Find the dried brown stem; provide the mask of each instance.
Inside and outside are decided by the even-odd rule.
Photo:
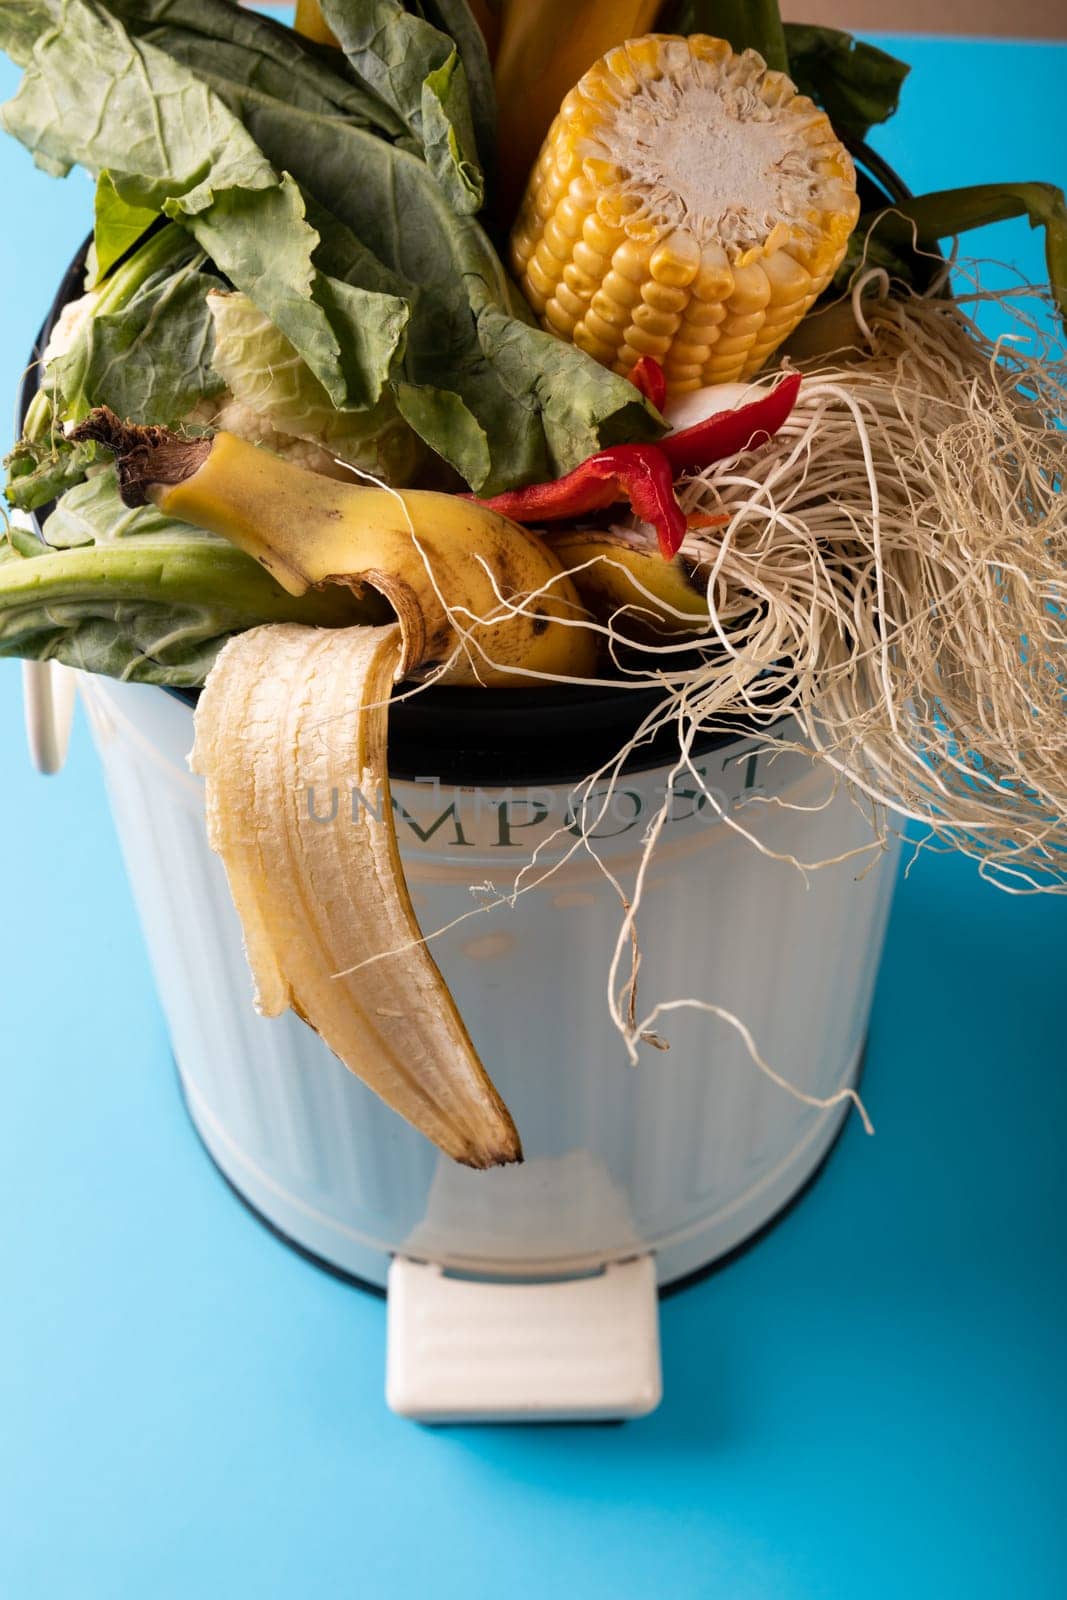
[[[152,486],[181,484],[192,476],[203,463],[212,445],[208,437],[185,439],[163,426],[145,426],[121,420],[107,405],[93,410],[86,419],[72,430],[70,436],[74,441],[90,440],[101,444],[115,454],[121,499],[129,507],[143,506],[148,500]]]

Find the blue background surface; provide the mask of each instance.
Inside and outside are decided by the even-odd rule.
[[[755,1251],[662,1307],[666,1400],[653,1418],[621,1428],[424,1430],[390,1416],[383,1403],[384,1306],[306,1265],[249,1220],[206,1161],[183,1114],[96,764],[81,724],[63,777],[35,779],[22,755],[18,666],[0,661],[2,908],[0,919],[0,1594],[7,1600],[276,1600],[383,1592],[440,1597],[675,1595],[777,1600],[1062,1597],[1067,1591],[1065,1512],[1064,1071],[1067,905],[998,894],[959,859],[926,857],[899,890],[875,1007],[865,1094],[879,1131],[867,1140],[854,1118],[826,1174],[803,1204]],[[1067,47],[892,40],[914,67],[902,112],[876,141],[917,189],[985,179],[1066,178],[1061,150]],[[51,182],[8,142],[0,146],[1,392],[11,397],[36,326],[91,214],[89,181]],[[1040,245],[1021,222],[985,234],[976,248],[1041,272]]]

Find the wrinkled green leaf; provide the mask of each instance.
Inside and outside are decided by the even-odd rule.
[[[103,279],[155,221],[159,213],[152,208],[129,204],[120,197],[106,169],[98,177],[94,203],[93,268],[87,287],[91,287]]]
[[[337,280],[384,295],[402,298],[410,304],[417,293],[415,286],[390,268],[343,223],[305,191],[303,195],[306,216],[318,235],[318,242],[313,254],[313,261],[319,269]]]
[[[397,112],[454,210],[471,214],[481,207],[484,196],[465,73],[453,40],[420,17],[409,14],[399,0],[320,0],[323,17],[341,45],[356,74]]]
[[[453,465],[477,492],[487,494],[570,470],[603,441],[657,438],[663,428],[629,383],[564,341],[538,333],[529,349],[549,364],[539,383],[497,368],[497,350],[504,368],[532,319],[477,221],[452,211],[423,161],[358,129],[322,118],[311,143],[302,119],[277,102],[249,108],[248,129],[276,165],[285,169],[400,282],[408,284],[412,308],[396,396],[401,412],[432,448]],[[479,320],[491,309],[514,330],[510,344],[493,322]]]
[[[95,173],[108,168],[116,191],[128,203],[158,211],[169,198],[190,216],[210,206],[216,192],[233,188],[268,189],[277,186],[277,176],[249,137],[212,92],[160,50],[131,42],[120,25],[89,0],[63,0],[55,25],[40,36],[18,92],[1,110],[4,127],[35,153],[64,168],[79,163]]]
[[[380,392],[384,371],[359,369],[360,330],[350,318],[365,315],[367,305],[320,283],[311,258],[318,240],[304,218],[302,198],[289,177],[279,177],[234,115],[203,82],[150,43],[130,40],[117,20],[89,0],[62,0],[58,24],[40,37],[18,94],[1,111],[5,127],[61,171],[78,161],[95,173],[108,169],[115,191],[128,204],[160,209],[189,227],[234,283],[248,293],[302,353],[337,405],[362,405]],[[400,342],[406,313],[390,303],[377,310]]]
[[[544,340],[552,358],[544,381],[532,386],[510,370],[508,352],[520,343],[517,330],[508,339],[483,313],[491,311],[522,328],[533,320],[483,231],[471,216],[457,214],[425,162],[327,106],[321,113],[237,84],[228,104],[240,107],[241,126],[216,94],[147,41],[131,42],[93,0],[63,0],[63,15],[78,25],[45,34],[12,120],[28,144],[109,170],[116,190],[126,201],[148,204],[165,192],[164,209],[191,231],[216,264],[286,336],[339,408],[375,405],[388,382],[404,415],[478,492],[491,493],[576,466],[591,442],[658,436],[663,426],[626,383],[565,342]],[[152,154],[147,173],[120,165],[125,146]],[[215,146],[227,125],[232,135],[224,155]],[[199,115],[183,117],[183,96]],[[102,77],[95,63],[112,52]],[[111,73],[122,81],[110,99]],[[166,88],[166,116],[157,103]],[[103,30],[108,49],[95,49]]]
[[[907,65],[886,52],[837,29],[797,23],[785,23],[785,37],[789,60],[789,74],[799,90],[824,108],[839,136],[863,139],[871,127],[887,120],[897,109],[901,87],[910,69]]]
[[[27,65],[38,37],[52,25],[56,8],[56,0],[4,0],[0,7],[0,48],[19,66]]]
[[[131,33],[158,46],[221,92],[227,89],[278,98],[295,107],[316,112],[330,110],[376,130],[392,140],[407,131],[401,118],[364,84],[353,82],[336,51],[313,44],[275,20],[227,0],[105,0],[106,8],[121,19]]]
[[[456,43],[467,81],[471,114],[483,173],[491,175],[496,159],[497,127],[496,102],[493,71],[483,33],[466,0],[429,0],[418,8],[425,18]]]
[[[295,349],[246,296],[235,293],[212,293],[207,300],[215,331],[213,365],[236,401],[271,430],[316,444],[334,457],[400,486],[410,481],[420,458],[418,442],[399,414],[391,393],[384,395],[377,406],[360,412],[339,412]]]
[[[115,269],[102,286],[78,302],[81,315],[65,332],[65,348],[49,357],[39,390],[27,412],[22,438],[7,458],[7,497],[12,505],[31,511],[47,504],[79,480],[98,457],[97,446],[65,439],[62,424],[82,418],[95,403],[106,403],[121,414],[145,421],[178,422],[202,395],[214,393],[221,386],[209,363],[211,326],[206,304],[206,291],[220,280],[202,271],[203,255],[182,228],[167,226],[151,234]]]
[[[288,338],[339,406],[363,407],[376,405],[393,364],[403,347],[409,311],[406,301],[320,275],[311,260],[317,237],[304,219],[304,201],[297,186],[288,174],[275,189],[263,192],[232,190],[220,195],[210,209],[191,220],[192,231],[216,264],[253,301]],[[335,329],[344,330],[344,344],[339,341]]]
[[[419,436],[428,441],[436,440],[437,453],[474,487],[493,482],[493,460],[486,431],[463,398],[450,388],[399,382],[396,386],[396,397],[401,414]]]
[[[545,332],[527,325],[489,306],[478,317],[478,343],[515,404],[539,413],[547,441],[553,476],[570,469],[563,463],[582,461],[601,447],[650,435],[647,407],[628,379],[606,372],[596,363],[575,364],[572,346]]]
[[[182,419],[200,398],[217,393],[222,385],[212,366],[213,326],[207,303],[208,290],[218,287],[218,278],[187,264],[147,285],[119,312],[91,317],[72,349],[54,363],[54,379],[63,397],[64,421],[81,421],[95,405],[107,404],[119,415],[147,423],[173,424]]]
[[[46,535],[66,547],[25,559],[14,550],[0,565],[0,655],[47,659],[129,680],[192,687],[202,685],[220,647],[231,634],[265,622],[296,621],[325,626],[381,619],[379,606],[355,601],[349,592],[334,588],[295,599],[284,592],[256,561],[224,542],[146,508],[130,512],[120,502],[112,470],[72,489],[45,525]]]

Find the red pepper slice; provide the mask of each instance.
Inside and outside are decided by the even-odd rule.
[[[743,451],[774,436],[788,417],[796,401],[801,381],[800,373],[790,373],[769,393],[741,407],[715,413],[697,424],[665,437],[658,442],[658,447],[666,456],[675,474],[699,470],[714,462]]]
[[[503,493],[479,503],[521,524],[567,520],[607,508],[618,501],[627,499],[636,515],[655,528],[662,555],[670,560],[681,546],[689,526],[716,526],[729,518],[686,518],[674,493],[674,478],[682,471],[697,470],[772,437],[784,423],[796,400],[801,375],[791,373],[768,394],[742,407],[718,413],[689,428],[664,438],[656,445],[624,444],[595,453],[563,478]],[[666,388],[662,368],[653,358],[643,357],[629,373],[636,387],[658,407],[662,404]]]
[[[661,364],[652,356],[641,356],[628,373],[629,379],[646,399],[657,409],[662,411],[666,400],[666,377]]]
[[[620,500],[628,500],[636,516],[654,526],[663,558],[671,559],[682,544],[687,530],[687,520],[673,492],[674,471],[660,446],[631,444],[617,446],[598,452],[563,477],[547,483],[529,485],[479,502],[491,509],[522,524],[572,519],[607,507]]]

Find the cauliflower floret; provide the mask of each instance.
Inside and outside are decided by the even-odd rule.
[[[322,475],[349,482],[356,481],[356,475],[320,445],[276,430],[253,408],[237,400],[227,391],[210,400],[200,400],[185,420],[197,426],[212,427],[230,432],[250,442],[265,446],[286,461]]]
[[[92,290],[77,299],[66,303],[52,329],[41,360],[45,366],[68,352],[77,338],[83,326],[90,317],[99,295],[100,290]]]

